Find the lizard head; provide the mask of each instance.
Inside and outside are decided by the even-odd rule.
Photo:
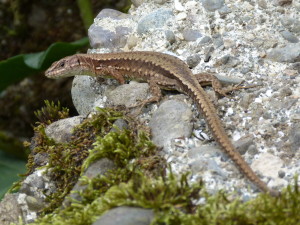
[[[78,75],[92,75],[91,73],[91,69],[86,61],[80,57],[81,56],[77,54],[75,55],[70,56],[60,59],[61,60],[55,62],[46,70],[45,75],[47,77],[52,79],[56,79],[60,78],[73,76]]]

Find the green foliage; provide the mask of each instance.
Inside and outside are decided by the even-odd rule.
[[[35,115],[41,123],[49,125],[50,124],[55,121],[69,117],[69,109],[61,106],[59,101],[56,106],[54,102],[48,102],[50,101],[46,100],[44,101],[46,106],[41,108],[41,109],[34,112]]]
[[[17,174],[24,173],[25,171],[25,165],[27,163],[23,160],[18,159],[14,158],[11,157],[2,152],[0,152],[0,169],[1,173],[0,180],[0,201],[4,195],[11,186],[12,183],[20,179]]]
[[[59,59],[68,55],[74,54],[79,49],[88,45],[88,41],[87,37],[82,39],[71,43],[58,42],[53,44],[45,51],[37,53],[29,54],[23,54],[12,57],[6,60],[0,61],[0,81],[1,79],[0,86],[0,92],[10,85],[38,72],[42,71],[46,69],[55,61]]]
[[[88,30],[88,29],[93,22],[94,17],[93,14],[92,9],[92,5],[90,0],[77,0],[78,9],[80,10],[80,14],[84,25],[86,30]]]

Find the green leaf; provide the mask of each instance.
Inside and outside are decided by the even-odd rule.
[[[46,51],[35,53],[18,55],[2,61],[0,63],[0,92],[10,85],[16,82],[20,81],[26,77],[47,69],[53,62],[68,55],[75,54],[79,49],[88,45],[88,38],[84,38],[82,39],[71,43],[59,42],[55,43],[50,46]]]
[[[12,157],[0,151],[0,169],[1,173],[0,180],[0,199],[2,199],[2,198],[7,191],[12,185],[12,184],[20,179],[17,174],[25,173],[26,169],[25,167],[26,163],[25,161],[18,159]]]

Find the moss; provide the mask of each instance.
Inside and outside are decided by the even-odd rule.
[[[54,102],[50,102],[47,100],[45,100],[45,106],[35,112],[34,113],[37,118],[41,123],[46,124],[48,125],[57,120],[67,118],[69,115],[69,111],[67,108],[61,107],[60,103],[59,101],[56,105]]]
[[[60,184],[58,193],[50,198],[52,208],[48,208],[45,214],[34,223],[40,225],[55,224],[91,224],[101,215],[114,207],[126,205],[154,209],[155,217],[152,224],[238,224],[297,224],[300,219],[300,195],[297,178],[294,185],[283,190],[281,197],[275,198],[263,193],[258,195],[255,199],[245,202],[237,198],[233,199],[221,191],[214,195],[209,194],[205,189],[203,182],[191,184],[187,182],[188,173],[179,177],[174,175],[170,169],[166,176],[165,171],[166,163],[157,153],[157,149],[150,141],[148,135],[131,130],[118,130],[114,132],[108,132],[112,126],[112,122],[122,115],[110,110],[100,110],[98,114],[78,127],[73,140],[69,145],[59,145],[55,144],[44,136],[43,127],[39,127],[40,141],[36,151],[48,151],[50,159],[49,165],[54,171],[54,180]],[[80,202],[73,200],[70,206],[63,209],[58,207],[84,169],[93,162],[104,157],[112,159],[118,168],[110,171],[104,176],[99,176],[92,179],[85,177],[80,178],[83,183],[87,184],[87,188],[79,193],[82,197]]]

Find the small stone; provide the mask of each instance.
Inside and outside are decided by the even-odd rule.
[[[204,8],[208,11],[214,11],[223,7],[224,5],[224,0],[202,0],[202,4]]]
[[[264,0],[258,0],[258,4],[261,8],[266,9],[267,9],[267,2]]]
[[[290,5],[292,2],[292,0],[275,0],[274,3],[274,5],[282,6],[286,5]]]
[[[218,48],[224,45],[223,39],[222,39],[221,35],[217,34],[215,35],[213,35],[213,41],[215,48]]]
[[[195,41],[202,36],[200,32],[196,30],[187,29],[183,31],[183,38],[187,41]]]
[[[218,10],[218,11],[222,17],[232,12],[230,8],[229,7],[225,5],[226,6],[224,6]]]
[[[290,42],[292,43],[296,43],[300,41],[299,40],[295,35],[290,32],[285,30],[286,31],[281,31],[280,33],[283,37],[284,38]]]
[[[169,43],[171,44],[175,43],[176,39],[176,38],[173,32],[169,30],[166,30],[165,33],[166,38]]]
[[[201,59],[200,55],[196,54],[195,55],[189,56],[187,57],[186,61],[189,67],[189,68],[193,68],[197,66],[199,63]]]
[[[93,162],[85,171],[83,175],[84,176],[89,177],[87,178],[92,179],[98,176],[104,175],[110,170],[112,170],[116,168],[114,163],[110,160],[106,158],[102,158],[98,160]],[[86,189],[88,185],[89,184],[82,184],[80,180],[78,180],[76,184],[74,186],[69,196],[71,199],[75,199],[81,202],[82,198],[78,192],[76,191],[81,191]],[[63,205],[65,207],[69,205],[70,204],[70,200],[69,198],[65,198]]]
[[[176,10],[180,12],[185,10],[185,9],[179,1],[180,0],[174,0],[174,6],[175,10]]]
[[[48,137],[54,139],[56,143],[67,143],[71,141],[71,138],[74,127],[78,125],[83,121],[84,117],[80,116],[76,116],[74,117],[68,118],[59,120],[54,122],[46,127],[45,132]]]
[[[128,122],[127,124],[126,120],[122,119],[118,119],[112,124],[115,126],[120,130],[128,129]],[[112,131],[117,131],[117,128],[116,130],[114,126],[111,130]]]
[[[251,166],[254,170],[255,171],[259,171],[262,175],[273,178],[274,179],[278,178],[278,171],[280,171],[283,165],[283,161],[278,157],[270,154],[271,153],[262,153],[259,158],[254,161]]]
[[[139,7],[141,4],[145,2],[145,0],[131,0],[131,2],[135,7]]]
[[[113,49],[120,48],[124,47],[127,41],[127,37],[131,32],[131,28],[120,26],[115,27],[115,31],[111,31],[102,27],[92,24],[88,30],[88,34],[90,42],[91,47],[94,48],[106,48]]]
[[[0,203],[0,224],[4,225],[8,225],[12,223],[17,224],[21,221],[18,219],[23,217],[21,208],[18,202],[17,197],[18,199],[18,194],[6,194],[3,198]]]
[[[150,225],[152,220],[154,219],[154,213],[152,209],[146,209],[137,207],[122,206],[111,209],[105,213],[91,225],[114,225],[118,224],[123,225]]]
[[[112,9],[110,9],[106,8],[106,9],[101,10],[97,16],[96,17],[97,19],[101,19],[109,17],[110,18],[115,19],[113,20],[118,20],[125,19],[130,17],[129,14],[126,14],[116,10]]]
[[[289,96],[293,94],[293,92],[290,87],[285,87],[280,90],[280,95],[284,97],[285,97]]]
[[[295,33],[299,33],[300,31],[300,22],[299,18],[297,19],[294,18],[286,15],[285,15],[281,17],[280,20],[282,24],[285,28],[291,32]]]
[[[255,146],[255,144],[253,140],[253,136],[246,136],[239,139],[240,140],[235,141],[234,145],[239,153],[242,155],[243,155],[247,152],[251,145]]]
[[[225,174],[215,161],[211,159],[196,159],[198,160],[194,160],[190,165],[192,173],[195,174],[202,173],[208,171],[213,174],[217,174],[217,175],[225,177]]]
[[[73,103],[76,109],[79,114],[85,116],[89,114],[91,112],[95,111],[95,109],[94,104],[96,99],[103,94],[105,87],[105,85],[100,85],[100,82],[97,81],[97,79],[89,76],[75,76],[73,80],[71,92]]]
[[[289,140],[291,144],[291,151],[294,152],[298,152],[300,149],[300,123],[294,123],[291,127],[289,134]]]
[[[280,178],[284,178],[286,174],[285,171],[281,170],[278,171],[278,175]]]
[[[139,39],[138,37],[134,36],[129,36],[127,40],[127,47],[130,49],[134,48],[137,44]]]
[[[33,211],[39,211],[43,209],[46,205],[45,202],[44,202],[40,199],[38,199],[34,197],[30,196],[26,196],[26,198],[25,199],[28,205],[28,208]]]
[[[212,41],[212,40],[209,36],[205,36],[200,40],[199,44],[203,45],[206,44],[213,42]]]
[[[290,62],[288,63],[300,62],[300,43],[291,43],[284,46],[286,47],[273,49],[267,54],[267,58],[268,58],[273,61],[280,62]]]
[[[226,55],[224,56],[216,62],[216,65],[226,65],[226,67],[235,67],[241,62],[238,59],[238,58],[228,55]]]
[[[163,102],[155,112],[152,117],[149,123],[152,133],[153,138],[152,139],[155,144],[159,146],[167,146],[172,139],[182,137],[190,137],[192,130],[192,125],[191,121],[192,117],[192,112],[186,103],[176,100],[169,100],[164,102]]]
[[[161,8],[147,15],[141,19],[138,23],[137,30],[138,34],[143,34],[150,31],[151,30],[162,28],[169,19],[172,18],[173,15],[172,10],[164,8]]]
[[[300,72],[300,62],[298,62],[291,64],[290,67],[291,70],[296,70],[299,74]]]
[[[107,99],[111,104],[116,106],[121,105],[128,107],[126,108],[132,107],[141,102],[147,99],[149,90],[149,86],[147,83],[143,83],[131,82],[128,84],[126,84],[118,86],[114,89],[106,92],[107,98]]]

